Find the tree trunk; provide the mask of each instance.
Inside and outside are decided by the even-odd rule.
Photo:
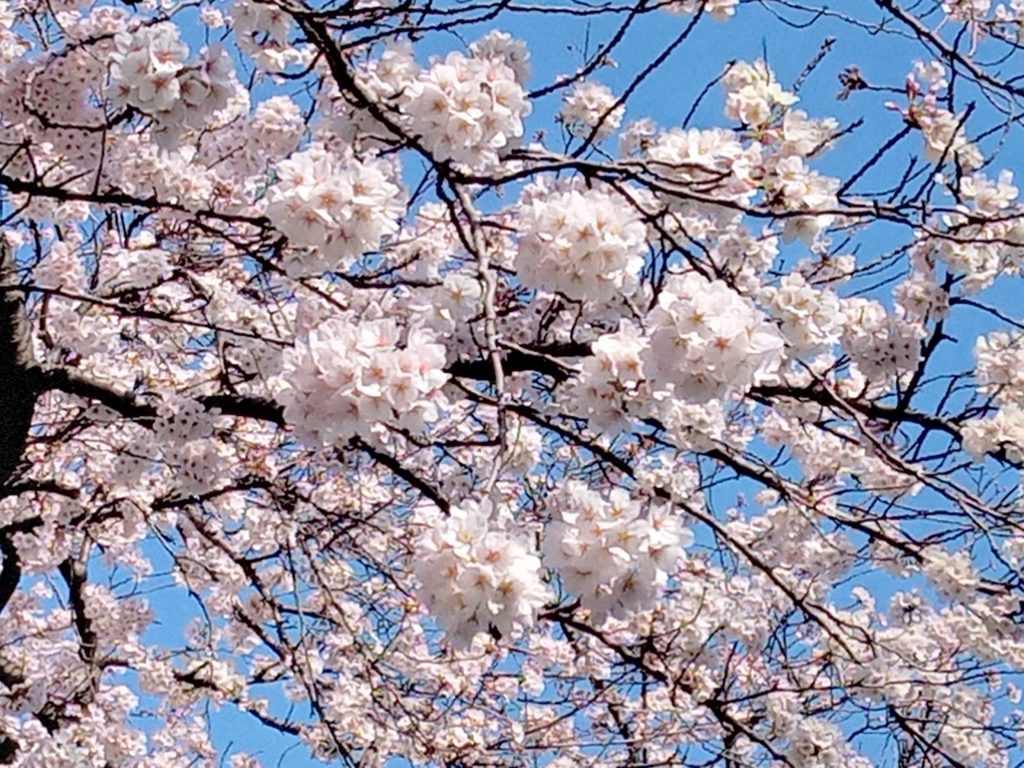
[[[24,295],[20,292],[0,289],[0,489],[12,481],[21,463],[38,391],[36,384],[37,370],[32,357],[24,314]],[[0,241],[0,286],[16,284],[17,279],[15,257],[10,248]]]

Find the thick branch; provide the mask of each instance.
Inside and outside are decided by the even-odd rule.
[[[9,536],[4,531],[0,536],[0,554],[3,558],[0,567],[0,616],[2,616],[4,609],[14,594],[20,581],[21,573],[21,565],[17,550]]]
[[[450,503],[442,496],[440,492],[408,468],[404,467],[400,461],[386,453],[378,450],[368,444],[360,438],[356,437],[350,442],[353,447],[363,451],[375,461],[386,468],[413,488],[421,493],[447,514],[450,510]]]
[[[24,313],[24,299],[13,293],[0,293],[0,486],[6,485],[13,477],[21,461],[31,422],[37,392],[33,375],[34,367],[26,329]],[[16,267],[14,253],[0,240],[0,283],[13,281]]]
[[[158,414],[155,406],[145,402],[134,393],[125,391],[94,381],[69,368],[58,368],[43,372],[39,375],[41,391],[57,390],[73,395],[98,402],[125,417],[143,422],[151,422]],[[256,419],[280,425],[284,424],[282,408],[272,401],[257,397],[224,394],[203,396],[196,399],[208,410],[216,409],[226,415]]]

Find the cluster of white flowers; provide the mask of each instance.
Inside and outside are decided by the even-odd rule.
[[[169,21],[151,26],[142,27],[133,33],[123,32],[115,36],[116,51],[111,56],[111,77],[114,96],[148,114],[157,114],[171,109],[181,96],[178,75],[184,68],[189,52],[188,47],[181,42],[178,28]]]
[[[894,301],[907,318],[916,323],[923,323],[930,319],[942,319],[949,313],[949,294],[937,280],[934,267],[930,265],[926,259],[917,259],[922,250],[915,248],[912,252],[912,262],[914,266],[906,278],[893,288]]]
[[[515,414],[507,414],[506,419],[506,451],[502,461],[509,471],[516,473],[528,474],[541,460],[545,446],[544,436],[538,427]]]
[[[802,158],[794,154],[779,159],[771,165],[770,172],[766,177],[766,186],[771,202],[778,204],[787,212],[804,211],[815,212],[835,209],[837,205],[836,190],[839,185],[836,179],[822,175],[807,168]],[[818,234],[833,223],[835,216],[826,212],[814,215],[800,216],[787,216],[784,221],[783,238],[787,242],[799,239],[810,245]]]
[[[682,449],[704,452],[712,450],[719,443],[726,441],[736,444],[744,442],[743,434],[728,434],[726,412],[722,402],[716,399],[696,404],[669,398],[664,398],[657,402],[659,419],[676,445]]]
[[[206,410],[197,400],[182,399],[169,399],[163,403],[158,417],[154,422],[152,428],[153,442],[159,445],[179,445],[196,440],[208,438],[213,434],[215,422],[221,412],[217,409]]]
[[[751,63],[741,61],[733,65],[722,80],[726,91],[726,115],[751,128],[763,128],[773,121],[779,110],[790,106],[799,100],[795,95],[784,90],[762,60]]]
[[[667,506],[648,506],[634,499],[623,489],[614,489],[607,499],[578,481],[571,481],[548,503],[554,510],[554,519],[546,526],[542,545],[546,564],[556,572],[566,590],[579,597],[581,605],[597,623],[609,616],[624,618],[635,611],[652,607],[665,586],[668,576],[675,572],[684,548],[693,542],[692,534],[681,526],[678,519]]]
[[[1024,406],[1024,334],[1018,333],[995,332],[977,339],[974,352],[977,362],[975,374],[979,392],[991,396],[998,402],[1011,402]]]
[[[747,203],[756,194],[762,175],[763,153],[759,143],[741,144],[736,132],[718,128],[700,130],[675,128],[657,135],[645,142],[646,150],[644,158],[654,172],[677,183],[695,187],[696,191],[707,195],[708,189],[715,190],[709,202],[697,204],[689,200],[679,201],[668,200],[670,206],[684,216],[703,211],[721,219],[724,226],[735,221],[735,208],[726,205],[730,202]],[[724,205],[715,205],[719,201]]]
[[[111,56],[111,95],[115,102],[133,107],[154,120],[154,136],[163,148],[172,148],[186,130],[200,130],[209,122],[212,115],[228,106],[229,100],[239,88],[229,56],[217,45],[203,49],[197,63],[187,64],[189,48],[181,42],[178,27],[168,21],[149,26],[143,26],[133,32],[120,32],[114,38],[116,49]]]
[[[961,168],[972,169],[980,167],[983,163],[983,158],[978,148],[967,139],[962,117],[929,103],[927,108],[915,112],[916,122],[922,132],[925,142],[924,155],[927,162],[950,164],[957,163]]]
[[[632,419],[657,417],[677,445],[699,450],[709,449],[714,442],[723,439],[725,430],[725,414],[722,402],[717,399],[690,402],[670,396],[664,385],[645,378],[645,369],[652,367],[649,341],[636,326],[624,320],[617,332],[603,335],[591,345],[591,354],[582,361],[580,372],[569,386],[576,413],[587,417],[591,428],[606,435],[616,435],[629,427]]]
[[[701,130],[675,128],[658,134],[649,140],[647,155],[657,173],[684,181],[709,181],[727,174],[735,161],[743,155],[744,150],[734,132],[719,128]]]
[[[924,139],[924,157],[929,163],[956,164],[962,169],[969,170],[981,167],[983,159],[979,151],[967,138],[964,124],[965,118],[939,106],[941,92],[949,86],[946,67],[939,61],[924,62],[918,61],[907,78],[906,89],[910,103],[907,108],[901,108],[893,103],[887,104],[891,108],[900,111],[907,123],[920,129]]]
[[[650,144],[654,137],[658,135],[658,125],[650,118],[640,118],[629,123],[621,132],[619,138],[619,153],[623,158],[640,156]]]
[[[730,275],[735,286],[745,292],[754,293],[764,283],[764,275],[774,263],[779,251],[778,246],[778,237],[767,227],[757,234],[737,223],[719,230],[709,248],[713,263],[725,273]]]
[[[478,275],[464,272],[453,272],[444,276],[442,285],[435,290],[436,301],[434,306],[437,310],[446,314],[454,324],[464,322],[480,314],[482,310],[481,299],[483,291]]]
[[[874,300],[856,297],[841,300],[844,315],[848,321],[844,329],[842,344],[863,375],[871,379],[884,379],[897,373],[915,369],[920,358],[920,344],[925,332],[920,324],[911,322],[895,313],[889,314],[880,303]]]
[[[994,20],[999,23],[1017,26],[1024,25],[1024,0],[1010,0],[1009,5],[1001,3],[996,6],[994,14]]]
[[[531,108],[516,72],[507,62],[507,58],[497,54],[498,43],[492,39],[478,47],[479,56],[466,56],[459,52],[452,52],[422,72],[404,91],[402,109],[409,121],[409,128],[438,161],[451,161],[474,168],[486,167],[497,162],[499,152],[511,146],[524,135],[523,118],[529,114]],[[504,47],[513,57],[514,46],[510,44]],[[523,61],[520,57],[518,73],[523,74]]]
[[[410,328],[402,345],[402,330],[393,319],[359,319],[336,317],[324,321],[312,328],[284,356],[282,373],[274,382],[277,400],[283,405],[287,422],[294,426],[300,438],[314,445],[327,445],[359,435],[368,434],[376,423],[392,421],[405,428],[417,431],[438,418],[444,397],[440,390],[449,377],[444,371],[446,356],[445,346],[435,343],[432,331],[417,327]]]
[[[723,21],[733,16],[740,0],[675,0],[666,4],[662,7],[671,13],[682,14],[694,14],[698,12],[708,13],[717,20]]]
[[[946,238],[928,241],[934,248],[935,255],[952,271],[962,276],[956,285],[962,294],[975,293],[990,286],[1004,268],[1003,258],[1011,252],[1004,242],[1011,239],[997,229],[990,230],[969,225],[967,217],[960,214],[943,215],[945,225],[952,231],[963,232],[963,241]],[[1003,221],[1012,221],[1007,216]]]
[[[805,278],[798,273],[791,273],[782,278],[778,287],[766,289],[765,293],[766,303],[774,316],[780,320],[780,329],[789,345],[798,353],[820,352],[828,349],[840,341],[844,319],[838,297],[829,289],[817,289],[808,284]]]
[[[960,195],[962,199],[972,201],[974,213],[989,217],[995,217],[1011,207],[1013,202],[1019,196],[1019,190],[1013,183],[1013,172],[1008,170],[1002,170],[995,181],[979,171],[961,179],[960,184]]]
[[[286,236],[292,245],[312,249],[304,252],[287,251],[284,266],[291,275],[321,273],[344,267],[365,253],[379,248],[384,237],[398,231],[398,220],[404,210],[404,194],[393,178],[393,168],[379,159],[342,159],[318,143],[276,165],[277,182],[267,193],[267,215],[276,228]]]
[[[221,412],[217,409],[207,409],[196,400],[168,396],[161,403],[147,439],[136,441],[132,448],[119,456],[117,471],[122,480],[141,487],[154,478],[145,476],[154,470],[162,468],[166,477],[171,483],[167,490],[182,496],[201,493],[213,487],[225,477],[230,477],[230,467],[215,434]]]
[[[987,453],[1003,451],[1010,460],[1016,462],[1024,462],[1024,407],[1012,402],[1004,405],[990,418],[968,420],[962,428],[963,448],[980,462]]]
[[[627,203],[600,189],[571,190],[546,193],[542,189],[531,193],[522,206],[519,222],[519,246],[515,264],[521,282],[527,287],[560,292],[574,300],[588,299],[599,302],[610,300],[619,292],[631,286],[642,266],[646,239],[646,229],[637,212]]]
[[[786,753],[787,761],[802,768],[870,768],[871,762],[853,751],[837,725],[821,718],[800,718],[786,735],[790,745]]]
[[[941,3],[942,11],[954,20],[965,22],[977,22],[986,20],[992,5],[991,0],[947,0]]]
[[[409,85],[419,77],[422,68],[417,64],[411,45],[406,41],[388,43],[377,57],[354,62],[352,73],[359,90],[374,102],[386,108],[393,120],[407,127],[409,119],[401,115],[401,107]],[[324,135],[359,149],[388,147],[387,139],[392,137],[390,130],[365,110],[353,106],[328,75],[316,99],[323,118],[320,127]]]
[[[14,31],[16,17],[12,4],[5,0],[0,0],[0,63],[9,63],[20,57],[29,49],[29,45]]]
[[[525,42],[514,38],[510,34],[497,30],[493,30],[484,37],[470,45],[470,52],[477,59],[498,61],[509,67],[513,71],[516,81],[524,87],[530,78],[532,70],[530,62],[530,55]]]
[[[418,540],[413,570],[420,584],[420,599],[439,625],[458,646],[467,647],[479,633],[488,632],[502,637],[533,624],[540,609],[553,595],[543,578],[542,564],[521,522],[517,522],[508,508],[486,500],[464,502],[443,515],[438,511],[420,512],[426,528]],[[579,481],[570,481],[546,503],[554,511],[544,530],[542,543],[543,563],[559,577],[564,588],[578,598],[582,606],[598,624],[608,617],[624,618],[634,612],[652,608],[694,538],[668,505],[654,505],[632,499],[624,489],[614,489],[606,499]]]
[[[259,103],[245,125],[244,142],[236,152],[245,158],[257,172],[262,173],[267,165],[294,152],[298,147],[306,127],[304,116],[300,106],[287,96],[275,96]]]
[[[479,502],[468,501],[451,508],[449,516],[433,515],[427,521],[427,529],[418,542],[414,571],[421,585],[420,596],[432,616],[458,647],[468,647],[478,634],[490,632],[506,638],[515,631],[533,625],[538,612],[552,595],[542,576],[541,560],[531,551],[528,539],[518,532],[508,509],[495,507],[491,500]]]
[[[969,551],[949,551],[940,545],[930,545],[923,550],[921,569],[928,578],[934,588],[947,599],[966,602],[975,596],[977,588],[981,585],[981,579],[974,564]]]
[[[655,390],[671,390],[676,398],[695,403],[724,398],[731,392],[744,391],[779,366],[784,345],[782,337],[750,300],[738,294],[722,281],[709,281],[695,272],[669,278],[649,319],[650,344],[644,368]]]
[[[98,283],[105,295],[112,295],[125,290],[149,288],[156,285],[169,276],[172,271],[168,255],[158,244],[152,232],[145,230],[133,236],[124,248],[116,244],[104,252],[97,265]]]
[[[631,403],[637,398],[643,378],[643,358],[648,342],[634,324],[624,321],[616,333],[603,335],[591,345],[591,354],[582,361],[582,369],[573,390],[577,411],[588,417],[591,427],[601,432],[616,433],[627,426]]]
[[[945,230],[958,234],[955,238],[938,237],[921,239],[917,249],[930,248],[936,256],[958,276],[957,287],[961,293],[976,293],[990,286],[1001,273],[1020,271],[1024,242],[1024,230],[1019,207],[1013,204],[1020,191],[1013,183],[1013,174],[1003,170],[995,180],[982,173],[965,175],[957,181],[959,206],[940,217]]]
[[[288,44],[293,22],[291,16],[282,8],[272,3],[260,2],[253,0],[236,0],[230,6],[230,19],[240,49],[249,54],[260,68],[270,72],[278,72],[302,60],[302,52]]]
[[[836,135],[839,127],[838,121],[833,118],[811,119],[803,110],[789,109],[785,112],[777,138],[779,143],[778,152],[784,156],[813,157],[829,148],[831,139]]]
[[[607,137],[620,127],[625,111],[625,106],[616,104],[617,99],[607,86],[593,81],[580,81],[563,95],[563,104],[557,118],[574,137],[586,138],[596,129],[595,140],[600,141]]]

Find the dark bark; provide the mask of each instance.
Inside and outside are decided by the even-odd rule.
[[[24,299],[19,293],[0,291],[0,487],[8,484],[14,477],[21,463],[38,391],[36,369],[29,344],[24,313]],[[0,285],[14,283],[17,279],[14,253],[0,241]]]
[[[2,563],[0,563],[0,616],[2,616],[4,609],[16,590],[21,578],[21,565],[17,550],[5,530],[0,530],[0,555],[2,555]],[[4,681],[0,677],[0,682]]]

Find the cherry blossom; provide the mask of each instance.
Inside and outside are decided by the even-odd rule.
[[[403,332],[393,320],[386,318],[362,321],[332,318],[309,329],[300,344],[286,354],[276,396],[284,407],[289,422],[295,425],[305,439],[326,444],[367,433],[375,423],[393,420],[414,430],[437,418],[444,399],[441,388],[448,376],[444,373],[445,351],[428,330],[413,327]]]
[[[788,342],[796,351],[803,352],[821,351],[830,348],[840,340],[844,318],[839,299],[829,290],[817,290],[807,283],[806,279],[798,273],[792,273],[783,278],[778,288],[769,289],[767,299],[774,313],[780,320],[780,330]]]
[[[650,316],[650,344],[645,368],[656,389],[669,389],[680,399],[698,403],[742,390],[759,381],[781,361],[782,337],[750,300],[738,295],[721,281],[708,281],[694,272],[669,280]]]
[[[799,101],[796,96],[784,90],[776,80],[773,74],[761,60],[753,63],[738,62],[730,68],[723,81],[726,88],[726,115],[754,129],[765,127],[771,120],[778,109],[787,107]]]
[[[384,237],[398,231],[397,219],[401,214],[402,190],[392,179],[391,169],[383,162],[351,160],[344,162],[322,146],[313,146],[284,160],[274,168],[279,181],[267,193],[267,215],[293,245],[310,249],[290,253],[284,267],[292,274],[324,272],[344,267],[364,252],[378,249]]]
[[[621,124],[625,109],[623,105],[617,103],[616,97],[608,87],[600,83],[592,81],[584,81],[577,84],[565,94],[558,118],[572,136],[587,138],[593,133],[595,139],[599,141],[611,135]]]
[[[469,501],[451,509],[445,519],[431,523],[417,549],[416,573],[422,584],[423,599],[455,642],[461,646],[468,646],[478,634],[488,632],[500,638],[534,623],[537,613],[549,598],[550,591],[541,576],[541,564],[528,542],[516,536],[507,512],[486,501],[480,503]]]
[[[681,528],[677,519],[655,506],[646,511],[622,489],[614,489],[607,500],[579,483],[568,483],[558,498],[549,500],[558,515],[544,530],[544,563],[555,570],[568,591],[579,596],[582,606],[599,625],[606,616],[627,616],[635,611],[652,608],[670,576],[675,572],[683,548],[693,542],[692,534]]]
[[[480,42],[471,58],[455,51],[422,72],[402,96],[404,113],[409,117],[410,130],[419,136],[438,161],[449,160],[472,167],[483,167],[495,164],[500,154],[518,142],[524,133],[523,120],[531,110],[520,80],[524,75],[522,55],[516,63],[511,43],[504,46],[511,52],[506,56],[492,38]]]
[[[181,42],[178,28],[173,23],[167,22],[148,27],[143,27],[134,33],[122,32],[115,37],[116,51],[111,57],[111,91],[115,100],[135,108],[154,119],[157,124],[155,134],[163,147],[175,146],[183,130],[200,130],[209,120],[211,115],[225,108],[235,90],[240,87],[234,77],[234,72],[227,54],[216,45],[204,50],[195,64],[187,64],[188,48]]]
[[[515,267],[526,287],[559,291],[570,298],[607,301],[621,291],[629,289],[642,265],[646,231],[637,212],[631,209],[626,201],[598,190],[549,190],[542,187],[531,191],[520,213],[519,244]]]

